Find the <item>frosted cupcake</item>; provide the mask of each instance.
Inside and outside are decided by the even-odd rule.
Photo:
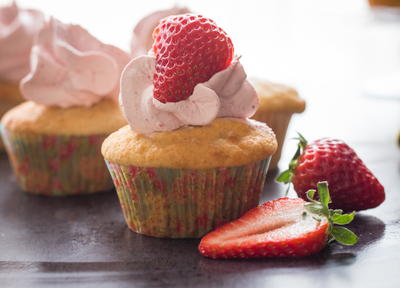
[[[129,124],[109,136],[102,145],[102,153],[107,163],[116,188],[125,219],[129,228],[138,233],[158,237],[182,238],[187,237],[200,237],[212,229],[240,216],[248,210],[258,205],[271,155],[275,152],[277,144],[272,130],[263,123],[248,119],[257,110],[258,100],[256,92],[248,81],[241,63],[234,56],[232,43],[227,34],[211,20],[198,15],[188,15],[169,17],[160,22],[154,33],[155,40],[152,53],[133,59],[126,67],[121,77],[121,105]]]
[[[300,98],[296,90],[286,85],[260,80],[252,80],[251,82],[253,83],[259,97],[260,103],[259,107],[252,118],[265,123],[273,130],[276,136],[278,144],[278,148],[275,154],[273,155],[270,166],[269,165],[270,170],[277,168],[278,162],[281,156],[282,148],[283,147],[287,129],[290,122],[291,118],[294,113],[302,113],[305,109],[305,101]]]
[[[30,193],[49,195],[67,195],[97,192],[112,189],[112,183],[100,152],[101,143],[107,135],[126,124],[125,120],[120,112],[117,101],[119,92],[119,78],[124,65],[130,60],[128,54],[113,46],[103,44],[78,25],[66,25],[54,19],[50,19],[40,31],[32,50],[30,72],[21,82],[21,92],[28,101],[21,104],[6,113],[1,121],[3,137],[13,170],[22,189]]]
[[[19,82],[29,71],[29,61],[30,53],[34,38],[37,34],[44,22],[44,16],[40,11],[29,9],[20,9],[14,1],[8,6],[0,7],[0,117],[8,110],[23,101],[22,97],[19,90]],[[4,146],[0,138],[0,151]]]
[[[146,55],[151,48],[153,43],[152,33],[159,23],[161,19],[173,15],[183,14],[191,12],[185,7],[179,7],[175,6],[175,7],[169,9],[156,11],[146,16],[140,20],[134,28],[132,32],[131,45],[130,44],[131,51],[131,55],[134,57],[142,55]]]

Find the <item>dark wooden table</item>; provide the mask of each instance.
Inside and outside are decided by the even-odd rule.
[[[198,240],[179,240],[157,239],[136,234],[126,228],[114,191],[97,195],[62,198],[39,197],[23,193],[16,185],[5,155],[0,156],[0,287],[81,287],[134,287],[149,286],[156,287],[175,286],[224,287],[304,287],[312,285],[316,287],[400,287],[400,167],[399,150],[394,139],[399,126],[399,102],[358,96],[350,99],[338,118],[338,99],[332,98],[314,99],[305,114],[294,119],[289,134],[293,136],[295,130],[303,131],[305,135],[316,138],[327,135],[343,138],[355,149],[386,188],[387,200],[379,207],[359,214],[351,228],[360,236],[360,241],[355,247],[345,247],[334,244],[319,254],[312,257],[300,259],[221,261],[207,259],[200,256],[197,251]],[[262,201],[283,196],[284,187],[273,182],[276,172],[269,174]],[[295,143],[289,140],[284,153],[283,162],[290,158]],[[354,112],[353,107],[361,107]]]

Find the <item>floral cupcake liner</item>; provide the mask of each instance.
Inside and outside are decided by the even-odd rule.
[[[272,157],[269,167],[270,170],[276,169],[281,156],[281,154],[285,139],[287,130],[293,113],[287,112],[267,112],[262,114],[258,114],[252,119],[266,123],[274,132],[278,143],[278,147],[275,153]]]
[[[246,166],[234,167],[229,167],[199,170],[164,168],[150,168],[121,165],[106,161],[108,167],[115,186],[126,222],[129,228],[138,233],[156,237],[177,238],[196,238],[202,236],[211,230],[223,224],[239,217],[250,209],[258,205],[261,193],[264,187],[266,173],[270,158]]]
[[[100,151],[102,142],[107,135],[76,136],[60,135],[40,135],[29,133],[25,133],[13,132],[2,127],[2,135],[9,159],[18,183],[23,190],[35,194],[54,196],[61,196],[92,193],[109,190],[113,188],[113,184]]]

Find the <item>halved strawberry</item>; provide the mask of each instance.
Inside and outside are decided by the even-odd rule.
[[[268,202],[249,211],[240,218],[221,227],[203,237],[199,245],[199,251],[204,256],[212,258],[250,258],[273,257],[296,257],[305,256],[316,253],[323,249],[329,241],[334,240],[346,245],[351,245],[357,242],[357,236],[346,228],[333,225],[336,224],[343,225],[351,222],[356,214],[342,214],[342,210],[332,210],[328,208],[330,201],[328,186],[327,182],[321,182],[317,184],[321,202],[314,200],[315,190],[310,190],[308,194],[310,203],[298,198],[282,198]]]

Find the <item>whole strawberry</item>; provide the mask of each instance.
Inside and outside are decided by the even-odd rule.
[[[215,24],[215,22],[200,15],[188,14],[183,15],[171,16],[162,20],[153,33],[153,49],[156,59],[156,71],[154,75],[154,98],[162,102],[176,102],[187,99],[193,92],[195,86],[199,83],[206,82],[216,73],[227,68],[231,64],[234,54],[233,44],[231,40],[224,31]]]
[[[282,198],[267,202],[249,211],[240,218],[221,227],[203,237],[198,248],[202,255],[211,258],[254,258],[277,257],[300,257],[309,255],[319,252],[330,242],[335,240],[344,245],[353,245],[358,241],[358,237],[352,232],[346,228],[341,226],[350,223],[356,214],[342,214],[343,211],[328,209],[331,201],[327,182],[319,182],[318,187],[320,202],[314,199],[315,190],[308,190],[307,195],[308,203],[301,199]]]
[[[384,201],[385,197],[384,188],[377,179],[352,149],[344,141],[328,138],[319,139],[309,144],[300,133],[298,149],[294,157],[289,164],[289,169],[285,171],[278,177],[277,181],[287,183],[292,182],[295,190],[299,197],[306,199],[306,192],[310,189],[315,189],[318,181],[328,181],[332,199],[331,207],[335,209],[341,209],[345,211],[356,211],[368,209],[376,207]]]

